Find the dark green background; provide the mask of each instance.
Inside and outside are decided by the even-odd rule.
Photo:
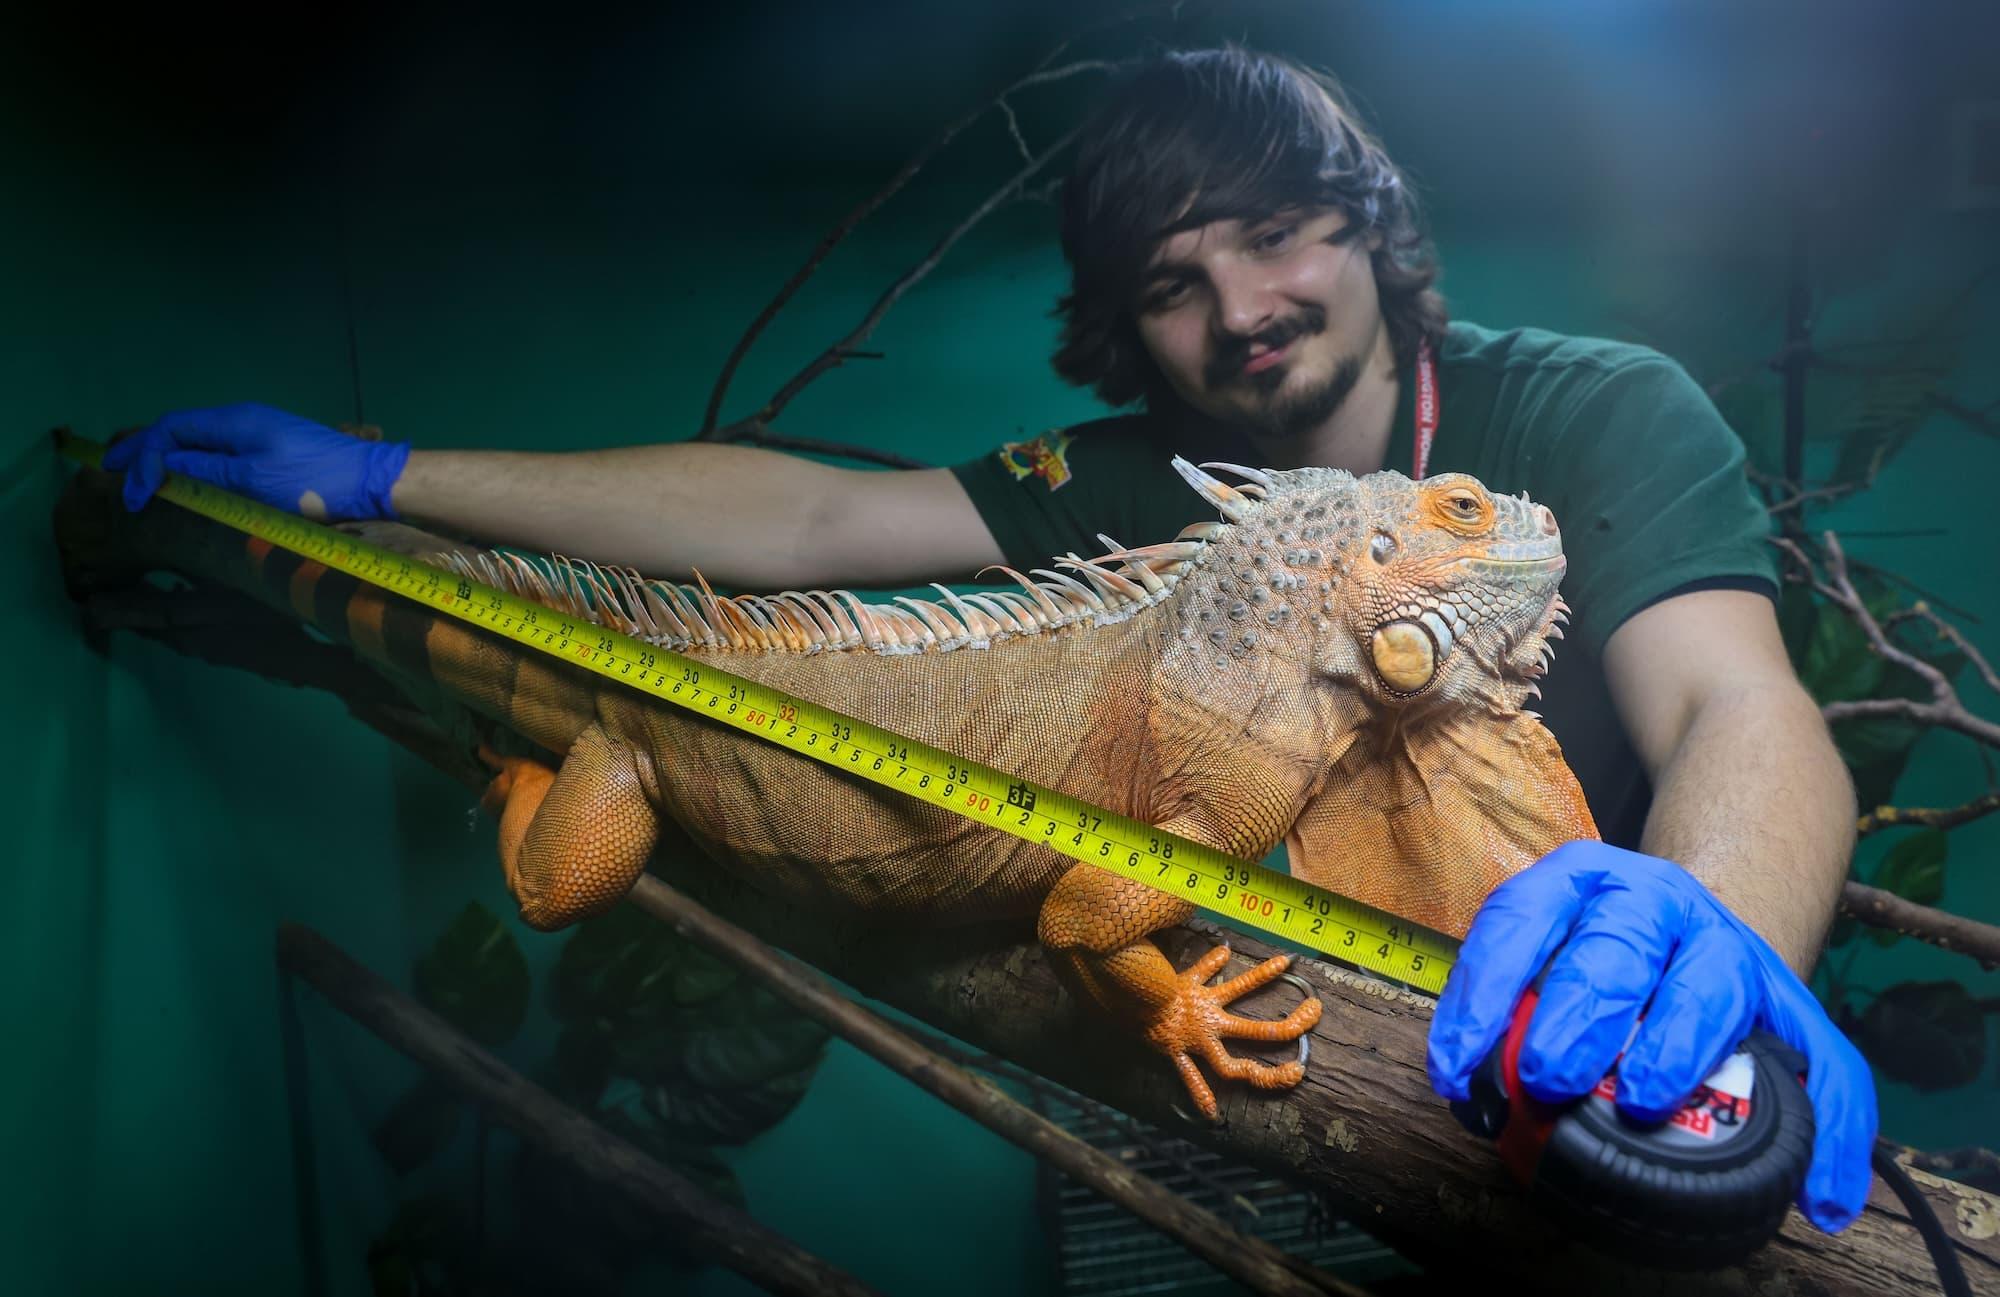
[[[121,637],[103,659],[86,650],[59,586],[46,520],[63,475],[44,438],[59,423],[99,438],[174,408],[256,399],[330,421],[362,416],[426,447],[581,448],[689,436],[727,348],[819,236],[939,125],[1033,62],[1089,5],[756,4],[682,12],[638,6],[468,13],[347,8],[316,30],[223,12],[13,20],[0,59],[11,101],[0,121],[0,389],[8,394],[0,476],[10,540],[8,902],[1,910],[1,1269],[12,1292],[295,1291],[301,1282],[271,944],[274,923],[299,918],[396,979],[469,897],[508,913],[487,822],[468,827],[469,797],[358,725],[331,699],[270,686]],[[1787,196],[1809,200],[1827,340],[1878,338],[1926,319],[1995,255],[1996,210],[1953,203],[1952,117],[1994,67],[1994,25],[1970,5],[1427,3],[1232,5],[1174,39],[1243,38],[1319,61],[1343,76],[1429,203],[1454,311],[1479,322],[1598,333],[1660,345],[1706,381],[1755,374],[1780,341]],[[796,1115],[730,1159],[765,1222],[892,1293],[1031,1291],[1047,1273],[1029,1159],[838,1045]],[[1098,410],[1047,369],[1063,275],[1049,205],[1023,202],[988,222],[893,312],[873,340],[888,356],[828,375],[788,410],[783,430],[894,448],[939,464]],[[1849,550],[1904,572],[1984,619],[1965,628],[1999,652],[1994,440],[1937,416],[1873,491],[1822,516],[1859,532]],[[742,414],[837,334],[1011,165],[1006,133],[990,118],[839,251],[743,367],[729,413]],[[360,1290],[363,1254],[399,1191],[364,1136],[411,1075],[403,1061],[309,998],[305,1015],[331,1291]],[[1884,1132],[1926,1147],[2000,1142],[1992,1063],[1975,1085],[1933,1097],[1883,1084]],[[1954,833],[1946,906],[2000,922],[1999,817]],[[1954,804],[1986,786],[1969,743],[1938,734],[1924,740],[1897,796],[1904,804]],[[1956,977],[1990,997],[2000,982],[1963,959],[1908,942],[1859,955],[1859,982]],[[1979,294],[1949,384],[1971,406],[1995,399],[1995,312]],[[1024,131],[1044,142],[1067,123],[1089,79],[1019,100]],[[1844,410],[1831,390],[1814,399],[1813,472],[1827,471]],[[689,1291],[741,1291],[733,1277],[709,1270]],[[537,969],[555,942],[517,928]],[[1864,874],[1896,836],[1863,844]]]

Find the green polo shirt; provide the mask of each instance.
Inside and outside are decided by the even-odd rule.
[[[1529,329],[1498,331],[1454,321],[1436,357],[1441,412],[1427,473],[1465,472],[1501,493],[1524,492],[1555,512],[1570,561],[1562,593],[1575,612],[1543,690],[1543,715],[1586,793],[1606,840],[1635,847],[1650,800],[1650,786],[1611,705],[1600,660],[1605,642],[1632,615],[1661,598],[1699,588],[1743,588],[1777,597],[1777,568],[1765,512],[1744,478],[1744,447],[1699,386],[1675,363],[1648,347]],[[1127,546],[1168,540],[1187,524],[1215,516],[1170,467],[1171,456],[1259,467],[1257,452],[1239,433],[1136,413],[1055,430],[952,467],[1013,567],[1025,571],[1065,552],[1101,553],[1100,532]],[[1412,472],[1414,379],[1406,372],[1384,467]]]

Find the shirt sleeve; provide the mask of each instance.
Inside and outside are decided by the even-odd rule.
[[[1678,364],[1653,353],[1605,372],[1578,401],[1550,446],[1556,461],[1568,466],[1559,500],[1553,501],[1570,566],[1562,588],[1574,612],[1572,631],[1592,655],[1601,657],[1605,643],[1628,618],[1656,601],[1687,588],[1748,587],[1778,598],[1778,571],[1767,514],[1745,479],[1745,447],[1702,390]]]

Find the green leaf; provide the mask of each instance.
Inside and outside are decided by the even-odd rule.
[[[1938,369],[1932,364],[1906,366],[1889,372],[1871,375],[1863,380],[1837,433],[1842,447],[1832,479],[1837,482],[1864,482],[1904,448],[1931,410],[1931,400],[1948,369]]]
[[[1927,827],[1903,839],[1889,851],[1877,873],[1875,885],[1914,903],[1929,906],[1938,904],[1943,894],[1948,845],[1947,835],[1942,829]]]
[[[670,1021],[618,1033],[614,1040],[613,1074],[634,1078],[647,1090],[647,1106],[681,1141],[741,1143],[787,1116],[805,1092],[823,1055],[829,1032],[756,983],[738,979],[725,993],[678,1011]]]
[[[438,1276],[451,1260],[464,1232],[464,1222],[455,1205],[441,1195],[425,1195],[403,1202],[382,1234],[371,1242],[366,1258],[371,1292],[376,1297],[417,1297],[437,1291]]]
[[[557,1038],[553,1060],[553,1076],[550,1087],[563,1099],[575,1106],[588,1109],[596,1105],[610,1079],[615,1047],[612,1034],[598,1022],[573,1022],[565,1027]]]
[[[1871,649],[1865,632],[1839,609],[1822,604],[1814,623],[1800,671],[1801,680],[1820,704],[1868,697],[1882,678],[1883,662]]]
[[[676,971],[673,986],[673,999],[678,1006],[687,1006],[702,1003],[722,994],[738,983],[741,975],[735,968],[700,950],[690,950]]]
[[[620,906],[581,923],[560,954],[554,974],[553,1013],[564,1022],[592,1019],[621,1025],[646,1016],[656,1017],[672,1009],[668,994],[680,963],[694,954],[693,946],[633,906]]]
[[[398,1176],[405,1176],[439,1154],[456,1135],[465,1106],[458,1094],[434,1074],[426,1073],[404,1093],[371,1133],[371,1142]]]
[[[709,1089],[687,1084],[650,1086],[645,1092],[646,1107],[674,1138],[687,1142],[741,1144],[777,1124],[795,1108],[810,1087],[811,1069],[781,1074],[759,1084],[729,1089]]]
[[[1851,767],[1858,769],[1893,761],[1898,771],[1923,731],[1911,723],[1891,717],[1866,717],[1839,721],[1834,727],[1835,742]]]
[[[499,1048],[513,1038],[525,1019],[530,993],[530,978],[525,958],[510,931],[485,906],[473,901],[463,910],[414,969],[416,997],[466,1034],[487,1048]]]
[[[1781,633],[1789,659],[1802,674],[1813,630],[1819,611],[1819,606],[1814,595],[1806,586],[1788,582],[1784,585],[1780,600],[1779,619]]]
[[[702,1260],[651,1211],[634,1204],[627,1195],[589,1178],[534,1146],[525,1146],[515,1187],[520,1219],[534,1221],[537,1235],[562,1240],[563,1255],[579,1258],[588,1282],[570,1282],[561,1291],[630,1291],[617,1280],[643,1261],[658,1260],[682,1266],[698,1266]],[[651,1119],[616,1106],[593,1111],[592,1118],[722,1203],[747,1208],[746,1196],[734,1172],[710,1149],[678,1141]]]
[[[1878,994],[1860,1016],[1844,1014],[1843,1028],[1881,1074],[1926,1092],[1962,1086],[1976,1080],[1985,1064],[1986,1030],[1980,1005],[1960,983],[1949,981],[1899,983]]]
[[[1866,634],[1843,612],[1820,603],[1813,629],[1820,654],[1810,667],[1801,667],[1801,678],[1823,703],[1852,697],[1930,699],[1931,684],[1910,669],[1875,656],[1875,679],[1864,694],[1852,694],[1852,686],[1863,678],[1857,672],[1842,683],[1843,660],[1852,634],[1866,650]],[[1832,735],[1853,776],[1860,805],[1867,809],[1890,801],[1923,729],[1892,716],[1841,720],[1832,726]],[[1918,619],[1904,619],[1885,631],[1892,644],[1940,669],[1949,679],[1965,665],[1965,656]],[[1904,603],[1902,595],[1890,581],[1872,572],[1856,571],[1852,579],[1866,606],[1879,623],[1885,623]],[[1822,630],[1830,618],[1839,620],[1849,631]],[[1807,675],[1808,669],[1823,671],[1827,677],[1816,685]],[[1893,942],[1894,935],[1877,932],[1877,941]]]
[[[827,1028],[785,1007],[741,1022],[698,1028],[685,1036],[679,1053],[687,1076],[698,1085],[712,1089],[726,1090],[767,1081],[802,1069],[809,1070],[815,1065],[828,1038]]]
[[[622,907],[586,922],[564,948],[555,971],[557,1016],[567,1024],[558,1046],[555,1075],[593,1098],[619,1077],[658,1093],[648,1106],[666,1117],[663,1129],[682,1143],[742,1142],[767,1129],[794,1108],[815,1074],[828,1031],[724,960],[698,948],[632,907]]]

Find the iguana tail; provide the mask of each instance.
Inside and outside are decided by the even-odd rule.
[[[491,725],[466,725],[468,709],[551,754],[563,755],[594,718],[596,692],[590,674],[516,644],[162,500],[133,515],[118,502],[117,476],[84,469],[74,478],[55,511],[56,539],[73,598],[109,588],[131,588],[150,572],[169,571],[238,591],[352,650],[359,659],[391,678],[403,694],[460,737],[490,744],[499,736]],[[404,552],[427,553],[447,546],[435,537],[393,524],[370,524],[365,530],[370,543]]]

